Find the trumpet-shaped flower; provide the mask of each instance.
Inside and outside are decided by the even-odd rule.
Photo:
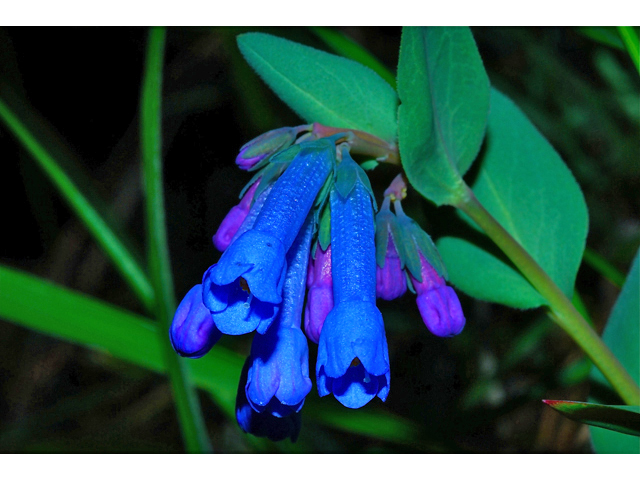
[[[332,273],[335,305],[325,320],[320,336],[316,369],[316,375],[319,393],[322,397],[331,393],[344,405],[351,408],[359,408],[377,396],[384,401],[389,393],[390,375],[388,350],[382,317],[375,304],[376,294],[376,270],[373,209],[370,193],[359,177],[359,171],[346,182],[340,178],[341,172],[353,171],[354,166],[359,169],[345,150],[342,163],[337,170],[336,188],[330,194],[331,216]]]
[[[174,316],[170,329],[170,340],[175,351],[183,357],[200,358],[210,350],[221,337],[222,333],[215,327],[210,311],[202,304],[202,285],[198,284],[189,291],[179,305]]]
[[[253,228],[240,235],[225,251],[219,261],[206,272],[203,279],[203,302],[211,310],[216,325],[223,333],[235,335],[248,333],[254,330],[264,333],[275,317],[282,301],[282,291],[286,269],[286,254],[293,243],[334,163],[335,147],[331,141],[323,139],[304,145],[281,177],[277,180],[255,220]]]
[[[390,197],[386,196],[376,218],[376,289],[377,297],[387,300],[392,300],[401,296],[405,293],[407,288],[406,277],[403,271],[404,264],[394,242],[394,235],[398,237],[398,229],[396,217],[390,210]]]
[[[250,359],[247,359],[242,370],[239,383],[236,400],[236,418],[239,425],[243,431],[261,437],[266,437],[273,441],[279,441],[289,438],[295,442],[299,434],[301,426],[300,412],[282,417],[277,417],[268,412],[258,412],[252,408],[247,399],[245,392],[245,385],[247,381],[247,376],[250,365]]]
[[[246,397],[253,409],[259,412],[267,411],[276,416],[286,416],[299,411],[312,386],[309,376],[309,352],[306,338],[300,329],[301,318],[311,237],[313,232],[312,216],[311,214],[287,256],[288,266],[283,292],[284,300],[277,318],[265,334],[254,336],[251,350],[250,365],[246,387]]]
[[[324,252],[318,244],[315,258],[310,263],[307,279],[308,293],[305,308],[304,321],[305,331],[307,338],[317,344],[319,340],[322,328],[327,315],[332,310],[334,305],[333,298],[333,286],[331,268],[331,245],[328,245],[327,250]]]

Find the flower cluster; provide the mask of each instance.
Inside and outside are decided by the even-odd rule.
[[[376,204],[366,173],[351,157],[355,134],[313,124],[272,130],[243,146],[235,162],[243,169],[256,172],[243,193],[240,203],[229,211],[212,240],[222,253],[220,260],[206,271],[201,283],[190,290],[178,307],[169,334],[176,353],[194,359],[206,354],[223,335],[242,335],[255,331],[251,351],[242,371],[236,405],[237,423],[246,432],[276,440],[297,438],[300,428],[300,411],[311,388],[308,339],[318,344],[315,374],[319,396],[331,395],[348,408],[360,408],[376,397],[386,400],[390,387],[390,361],[382,316],[376,305],[376,297],[391,300],[404,294],[408,287],[417,294],[418,308],[428,329],[439,337],[459,334],[465,322],[456,293],[445,284],[445,269],[429,236],[402,211],[401,202],[407,191],[400,175],[385,192],[381,209],[375,216]]]

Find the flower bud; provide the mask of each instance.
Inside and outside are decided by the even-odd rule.
[[[445,284],[445,282],[420,252],[422,282],[411,276],[411,280],[418,296],[416,300],[423,321],[427,327],[434,335],[442,337],[449,337],[457,335],[463,330],[465,323],[465,318],[458,298],[454,290]]]
[[[307,338],[317,344],[319,340],[321,331],[326,317],[332,309],[334,305],[333,298],[333,286],[331,268],[331,246],[330,244],[325,252],[318,246],[315,259],[310,263],[307,281],[308,291],[307,302],[305,306],[304,326]]]
[[[170,339],[175,352],[184,357],[199,358],[206,354],[221,337],[222,333],[216,328],[210,312],[202,303],[202,284],[193,287],[185,296],[176,310],[170,329]]]
[[[259,162],[288,147],[293,144],[298,132],[298,128],[292,127],[285,127],[269,131],[253,139],[242,147],[236,159],[236,163],[242,170],[249,170]]]
[[[259,178],[249,189],[245,194],[239,204],[233,207],[224,218],[212,239],[214,246],[221,252],[225,251],[230,244],[233,238],[242,224],[249,214],[255,192],[261,182]]]
[[[385,263],[383,269],[376,265],[376,291],[377,297],[386,300],[393,300],[401,296],[405,293],[407,288],[406,277],[402,268],[402,263],[394,244],[393,238],[390,234],[389,236],[385,258]]]

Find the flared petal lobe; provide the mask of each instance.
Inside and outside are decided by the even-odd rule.
[[[327,317],[320,336],[316,372],[316,378],[320,397],[331,393],[344,405],[350,408],[360,408],[376,396],[385,401],[388,394],[390,382],[390,370],[386,337],[382,317],[378,309],[370,302],[355,301],[338,304]]]
[[[273,441],[280,441],[290,437],[294,443],[300,433],[301,423],[300,413],[294,413],[290,415],[282,417],[277,417],[265,411],[260,413],[252,408],[247,399],[245,392],[250,359],[247,359],[242,370],[236,400],[236,418],[239,425],[244,432],[252,434],[259,437],[266,437]]]
[[[202,303],[202,284],[193,287],[185,296],[179,305],[174,316],[170,329],[170,340],[175,351],[182,356],[192,358],[200,358],[210,350],[221,337],[222,333],[216,328],[210,312]]]

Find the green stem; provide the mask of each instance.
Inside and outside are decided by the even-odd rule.
[[[599,273],[615,286],[619,289],[621,289],[625,281],[625,276],[612,265],[602,256],[587,247],[584,252],[583,257],[583,261]]]
[[[552,318],[572,337],[591,359],[627,404],[637,406],[640,402],[640,389],[601,339],[574,307],[571,302],[540,266],[509,233],[505,230],[477,199],[469,187],[465,185],[465,192],[455,206],[463,211],[476,222],[517,267],[525,277],[547,301],[552,313]]]
[[[190,379],[184,361],[175,354],[169,341],[168,332],[176,306],[175,302],[165,223],[164,197],[162,186],[161,127],[161,103],[163,56],[166,32],[164,28],[152,28],[149,34],[141,102],[141,148],[143,163],[143,174],[145,194],[149,265],[152,284],[156,293],[155,314],[159,324],[160,341],[171,382],[179,420],[187,452],[206,452],[211,450],[196,391]]]
[[[617,26],[618,32],[635,66],[640,74],[640,44],[638,36],[636,32],[633,27],[627,26]]]

